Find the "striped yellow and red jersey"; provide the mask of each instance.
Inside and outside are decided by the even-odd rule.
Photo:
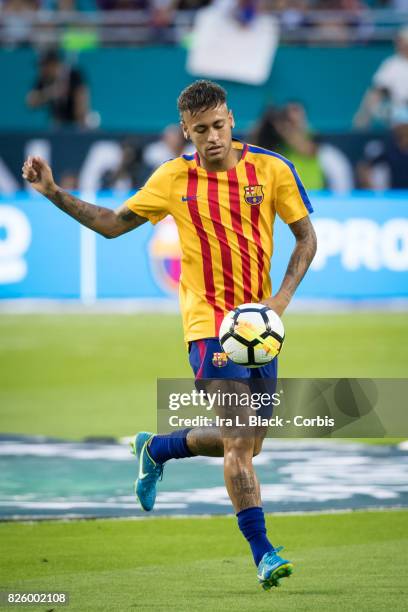
[[[180,290],[180,304],[183,320],[185,340],[189,341],[217,336],[220,324],[226,312],[243,303],[258,302],[271,296],[270,262],[273,250],[273,227],[276,214],[286,223],[292,223],[306,216],[312,209],[307,195],[293,165],[279,154],[233,140],[233,147],[242,150],[241,159],[233,169],[221,172],[208,172],[201,166],[198,154],[186,155],[166,162],[153,173],[142,189],[125,202],[131,210],[155,224],[170,213],[177,224],[182,252]]]

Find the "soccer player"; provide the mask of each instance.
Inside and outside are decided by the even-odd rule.
[[[39,157],[28,158],[23,167],[23,177],[59,208],[86,226],[108,238],[113,238],[138,227],[148,220],[154,225],[170,213],[177,224],[182,252],[182,273],[180,283],[180,299],[185,339],[189,348],[189,359],[197,380],[241,380],[244,386],[254,379],[277,379],[276,359],[262,368],[251,369],[229,362],[222,368],[223,361],[213,356],[223,352],[218,339],[219,326],[226,312],[243,303],[261,302],[282,316],[316,252],[316,237],[308,215],[312,210],[308,197],[293,165],[276,153],[233,140],[234,117],[226,102],[226,92],[212,81],[196,81],[179,95],[178,106],[184,136],[195,144],[196,153],[168,161],[158,168],[139,191],[115,211],[87,203],[63,191],[55,184],[50,167]],[[225,484],[236,513],[240,530],[250,544],[259,581],[266,590],[279,585],[279,580],[292,572],[292,563],[278,555],[281,549],[273,546],[267,536],[258,481],[251,460],[260,452],[265,430],[249,435],[229,435],[221,428],[190,428],[163,436],[141,431],[135,438],[134,451],[139,461],[139,476],[136,482],[136,494],[144,510],[151,510],[155,504],[157,482],[167,460],[198,455],[223,456]],[[273,227],[276,213],[288,224],[296,240],[282,284],[275,295],[271,294],[270,263],[273,247]]]

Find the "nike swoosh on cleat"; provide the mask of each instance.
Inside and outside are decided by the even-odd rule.
[[[148,474],[143,472],[140,468],[139,472],[138,477],[139,480],[143,480],[147,475],[148,477]]]
[[[139,472],[138,476],[139,480],[143,480],[149,474],[143,472],[143,453],[145,452],[147,443],[145,443],[140,454],[139,463],[140,461],[139,468]]]

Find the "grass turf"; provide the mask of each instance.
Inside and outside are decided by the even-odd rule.
[[[156,430],[155,403],[156,378],[192,377],[183,340],[179,315],[39,315],[15,316],[1,315],[0,320],[0,396],[2,432],[47,435],[74,439],[90,435],[109,436],[129,435],[139,429]],[[355,313],[351,314],[293,314],[285,316],[286,340],[280,359],[280,376],[293,377],[405,377],[408,358],[408,327],[406,314],[386,313]]]
[[[408,544],[408,511],[364,512],[341,514],[267,517],[268,528],[274,542],[285,545],[285,554],[295,565],[294,576],[282,581],[282,586],[265,594],[257,584],[256,573],[246,543],[241,536],[232,517],[192,519],[158,519],[139,521],[105,521],[61,523],[0,524],[0,535],[3,551],[8,551],[7,562],[2,564],[0,579],[2,589],[64,591],[70,594],[69,610],[125,611],[129,610],[189,612],[237,611],[336,611],[405,610],[407,598]],[[30,606],[25,609],[49,609],[53,607]]]
[[[269,531],[275,544],[285,544],[288,557],[295,563],[295,576],[267,594],[256,586],[255,572],[248,550],[232,518],[162,519],[139,521],[101,521],[62,523],[0,524],[1,558],[0,589],[69,591],[71,610],[211,611],[216,610],[289,610],[404,610],[408,511],[347,514],[267,517]],[[0,403],[2,407],[2,431],[79,438],[88,435],[124,435],[141,428],[155,428],[155,377],[191,377],[178,316],[56,315],[52,316],[0,316]],[[390,377],[406,376],[408,334],[405,314],[357,314],[349,315],[289,315],[285,317],[287,340],[280,362],[281,376],[347,376]],[[51,606],[19,608],[50,610]]]

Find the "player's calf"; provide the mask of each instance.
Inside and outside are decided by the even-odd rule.
[[[252,463],[252,458],[259,443],[255,444],[255,438],[224,438],[225,453],[224,458],[224,467],[225,483],[236,512],[239,529],[250,545],[255,564],[258,570],[257,576],[264,589],[268,590],[274,586],[279,586],[279,580],[291,574],[293,569],[292,564],[287,560],[283,559],[277,554],[280,549],[275,549],[267,536],[264,513],[262,507],[259,484]]]

